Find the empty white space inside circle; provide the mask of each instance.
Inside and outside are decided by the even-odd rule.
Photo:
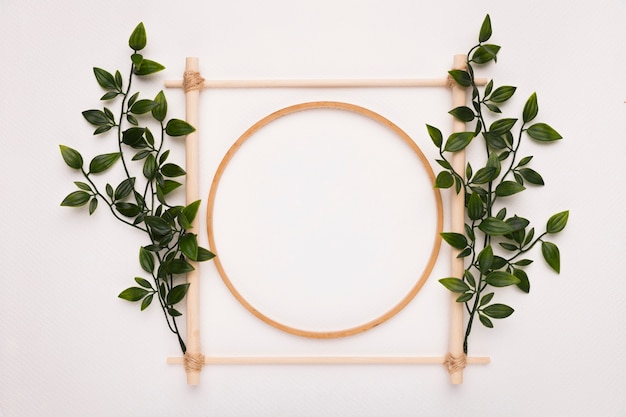
[[[362,114],[334,108],[314,108],[289,114],[272,121],[253,134],[238,148],[221,176],[214,203],[212,224],[216,250],[224,270],[233,286],[252,307],[267,317],[286,326],[313,332],[336,331],[362,325],[385,314],[401,301],[419,281],[430,258],[437,226],[437,207],[428,171],[414,149],[390,128]]]

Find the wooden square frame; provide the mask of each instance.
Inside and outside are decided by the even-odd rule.
[[[461,384],[463,380],[463,370],[467,364],[486,364],[490,362],[490,357],[468,357],[463,353],[464,321],[463,304],[456,302],[456,294],[450,296],[449,352],[442,356],[369,356],[348,356],[330,357],[326,356],[218,357],[207,357],[202,354],[200,343],[199,310],[199,271],[196,263],[196,269],[187,274],[187,281],[190,285],[187,295],[186,325],[187,331],[187,351],[183,357],[168,358],[168,364],[183,364],[187,374],[187,383],[194,386],[199,383],[202,366],[210,364],[415,364],[443,364],[447,369],[452,384]],[[448,76],[437,79],[371,79],[349,80],[223,80],[207,81],[200,76],[198,58],[190,57],[186,59],[186,69],[182,81],[165,81],[166,87],[184,88],[187,122],[195,126],[199,126],[199,94],[202,89],[221,88],[363,88],[389,87],[410,88],[420,87],[433,88],[446,88],[451,91],[453,107],[466,105],[467,92]],[[186,205],[199,200],[199,159],[198,130],[186,137]],[[465,215],[464,194],[451,193],[450,208],[450,231],[460,233],[464,231]],[[463,258],[457,258],[459,251],[452,248],[450,268],[450,276],[462,278],[464,268]],[[464,172],[465,156],[463,151],[452,154],[451,162],[456,172]],[[455,55],[453,69],[465,69],[465,55]],[[465,132],[465,123],[454,118],[452,126],[452,132]],[[308,104],[310,106],[336,106],[341,104],[324,103]],[[485,79],[476,80],[478,85],[487,84]],[[441,238],[437,238],[434,246],[438,249]],[[210,207],[215,194],[209,197]],[[441,211],[437,216],[440,223],[442,216]],[[197,218],[192,226],[197,229]],[[224,278],[225,274],[223,270],[219,273]],[[298,111],[293,109],[283,111]],[[211,242],[212,249],[215,243]]]

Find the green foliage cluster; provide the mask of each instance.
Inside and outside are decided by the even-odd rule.
[[[560,254],[558,246],[546,239],[566,228],[569,211],[558,212],[549,218],[542,233],[535,230],[528,219],[516,214],[511,215],[504,205],[511,197],[525,191],[527,186],[544,186],[542,175],[530,166],[533,156],[519,156],[520,145],[525,137],[541,143],[549,143],[562,139],[561,135],[548,124],[534,121],[538,114],[537,94],[532,93],[525,103],[521,120],[502,116],[501,107],[516,93],[516,87],[507,85],[496,87],[492,79],[482,89],[476,84],[474,68],[496,61],[500,46],[488,42],[492,35],[491,21],[488,14],[482,23],[477,44],[468,51],[466,70],[456,69],[449,72],[455,83],[472,91],[471,107],[461,105],[448,112],[458,120],[475,125],[473,130],[451,134],[445,141],[439,128],[427,125],[427,130],[441,157],[435,161],[444,169],[436,177],[436,188],[454,188],[457,193],[464,193],[466,219],[464,233],[452,232],[442,233],[442,238],[451,246],[459,251],[458,257],[466,259],[463,277],[442,278],[439,282],[452,292],[458,294],[457,302],[464,303],[469,316],[465,333],[464,350],[467,354],[468,340],[475,318],[488,328],[493,328],[493,319],[503,319],[515,312],[510,306],[493,302],[496,288],[516,286],[527,294],[531,288],[525,268],[533,262],[527,255],[539,242],[543,258],[555,272],[560,273]],[[456,172],[445,154],[462,151],[477,138],[481,138],[485,149],[484,162],[478,169],[468,161],[463,172]]]
[[[140,303],[141,310],[145,310],[156,298],[164,314],[168,327],[177,337],[184,354],[186,347],[179,332],[176,320],[182,314],[175,308],[186,296],[189,284],[177,282],[177,277],[195,269],[189,261],[202,262],[213,258],[214,254],[198,245],[197,235],[190,231],[200,205],[200,200],[184,206],[170,204],[167,200],[170,193],[182,185],[177,179],[185,175],[184,168],[167,160],[171,151],[164,149],[165,138],[184,136],[196,130],[186,122],[175,118],[167,120],[167,102],[162,90],[152,99],[140,98],[140,92],[131,92],[133,77],[144,77],[165,69],[160,63],[145,58],[141,53],[147,42],[145,27],[141,22],[130,35],[129,45],[132,50],[129,76],[125,86],[120,71],[112,73],[100,68],[93,69],[97,83],[106,91],[100,100],[108,102],[119,101],[119,109],[117,117],[109,108],[85,110],[81,115],[95,127],[94,136],[110,131],[116,132],[117,151],[94,156],[86,167],[81,154],[68,146],[60,145],[61,154],[68,167],[81,172],[85,181],[75,181],[77,189],[64,198],[60,205],[72,207],[87,206],[90,214],[94,213],[100,202],[107,205],[114,217],[123,223],[146,234],[149,243],[139,248],[139,264],[150,278],[135,277],[136,286],[129,287],[119,294],[119,298]],[[96,176],[112,168],[119,160],[122,166],[123,179],[117,186],[96,184]],[[147,125],[158,126],[158,134],[154,134]],[[139,177],[131,173],[132,168],[142,173]]]

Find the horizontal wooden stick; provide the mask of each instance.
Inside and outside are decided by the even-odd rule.
[[[360,88],[383,87],[445,87],[449,86],[451,81],[447,78],[442,78],[438,79],[338,79],[334,80],[330,79],[288,80],[205,80],[202,88],[309,88]],[[172,88],[183,88],[183,80],[165,80],[165,86]],[[486,85],[487,79],[475,79],[476,85]]]
[[[247,357],[229,356],[224,357],[204,357],[204,364],[231,364],[235,365],[242,364],[444,364],[446,357],[430,357],[408,356],[389,357],[385,356],[352,356],[348,357],[338,356],[292,356],[288,357],[268,356]],[[467,364],[490,364],[490,358],[488,357],[467,357]],[[184,364],[183,357],[170,357],[166,359],[168,364]]]

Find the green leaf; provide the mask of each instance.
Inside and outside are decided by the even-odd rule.
[[[530,222],[526,219],[521,217],[515,216],[513,216],[505,221],[511,228],[513,232],[520,231],[524,229],[528,226]]]
[[[483,249],[481,251],[478,255],[477,259],[478,265],[479,270],[484,274],[492,267],[494,258],[493,250],[490,244]]]
[[[440,233],[441,237],[452,247],[460,250],[465,248],[468,244],[466,237],[463,234],[450,232],[444,232]]]
[[[115,91],[110,91],[106,93],[99,99],[104,101],[113,99],[117,97],[120,93],[119,93]]]
[[[510,316],[514,311],[514,309],[504,304],[493,304],[486,307],[482,310],[484,314],[492,318],[499,319],[505,318]]]
[[[472,179],[472,184],[485,184],[493,180],[497,177],[498,173],[496,168],[492,167],[485,167],[478,170]]]
[[[450,277],[448,278],[444,278],[439,280],[440,283],[450,291],[456,293],[464,293],[470,291],[469,287],[463,280],[456,278]]]
[[[195,269],[191,264],[184,260],[180,259],[174,259],[167,264],[167,271],[172,274],[183,274],[194,270]]]
[[[121,91],[123,86],[123,82],[121,74],[119,70],[116,70],[114,78],[115,84],[118,91]]]
[[[74,169],[81,169],[83,164],[83,158],[79,152],[69,147],[63,145],[59,145],[62,156],[66,164],[70,167]]]
[[[111,153],[99,155],[93,158],[91,162],[90,161],[89,172],[92,174],[101,173],[109,168],[120,158],[121,154],[118,152],[114,153]]]
[[[537,185],[544,185],[544,181],[540,174],[530,168],[523,168],[519,170],[519,172],[526,181],[532,184]]]
[[[161,190],[164,196],[168,194],[182,185],[181,183],[176,181],[170,180],[164,180],[163,186],[159,186],[157,183],[157,185]]]
[[[560,273],[560,252],[557,246],[550,242],[542,242],[542,248],[541,246],[543,256],[545,260],[548,264],[555,272]]]
[[[161,169],[162,174],[167,177],[176,177],[185,175],[186,173],[184,169],[177,165],[172,163],[167,163],[162,166]]]
[[[130,287],[119,293],[118,297],[128,301],[135,302],[140,300],[144,297],[149,293],[146,289],[138,287]]]
[[[507,148],[507,144],[502,136],[502,135],[497,134],[490,132],[484,132],[483,135],[485,139],[491,148],[496,149],[503,149]]]
[[[457,132],[452,134],[451,134],[446,142],[444,150],[450,152],[457,152],[467,147],[474,137],[474,132]]]
[[[95,211],[97,209],[98,203],[98,199],[95,197],[90,200],[88,210],[89,210],[89,214],[92,215]]]
[[[132,203],[126,202],[116,202],[115,205],[116,210],[121,214],[126,217],[133,218],[141,213],[141,208],[137,205]]]
[[[153,216],[146,216],[144,221],[150,228],[155,234],[162,236],[167,234],[171,231],[171,227],[166,221],[159,217]]]
[[[141,127],[132,127],[122,132],[122,141],[123,143],[132,147],[138,144],[141,140],[145,132],[145,128]]]
[[[140,68],[142,63],[143,63],[143,55],[142,55],[138,53],[135,53],[131,55],[131,60],[134,66],[135,70],[139,69]],[[132,104],[133,103],[129,104],[132,105]]]
[[[479,319],[482,324],[486,327],[489,328],[493,328],[493,323],[485,316],[481,314],[479,314]]]
[[[465,106],[459,106],[449,111],[449,115],[450,114],[457,119],[464,122],[470,122],[475,119],[475,115],[474,113],[469,107]]]
[[[525,187],[514,181],[504,181],[496,187],[495,194],[500,197],[509,196],[518,193],[526,189]]]
[[[178,119],[172,119],[167,122],[166,127],[166,133],[170,136],[176,137],[177,136],[182,136],[187,135],[195,131],[195,128],[185,121]]]
[[[153,294],[149,294],[142,300],[141,307],[141,311],[145,310],[151,303],[153,299]]]
[[[75,191],[66,196],[61,203],[61,206],[73,207],[77,207],[85,205],[89,200],[91,196],[88,192],[82,191]]]
[[[471,78],[468,72],[463,70],[450,70],[448,73],[453,79],[457,84],[463,87],[467,87],[471,86]]]
[[[151,152],[146,158],[144,162],[143,170],[143,174],[147,179],[152,180],[155,176],[157,172],[158,167],[157,166],[155,157]]]
[[[109,125],[110,121],[107,117],[105,113],[100,110],[93,109],[87,110],[82,112],[83,117],[90,123],[96,126]]]
[[[528,128],[527,132],[531,138],[541,142],[549,142],[557,140],[562,139],[561,135],[549,125],[544,123],[536,123]]]
[[[489,217],[484,219],[478,227],[483,233],[493,236],[499,236],[508,234],[514,231],[513,230],[512,227],[504,221],[494,217]]]
[[[442,171],[437,175],[435,183],[435,187],[438,188],[446,189],[451,187],[454,183],[454,179],[452,175],[447,171]]]
[[[538,112],[538,105],[536,93],[533,93],[526,102],[523,111],[523,123],[527,123],[533,120],[537,116]]]
[[[502,135],[510,131],[517,121],[517,119],[513,118],[505,118],[494,121],[490,126],[489,131],[490,133],[498,135]]]
[[[491,44],[484,44],[476,49],[471,57],[471,61],[477,64],[484,64],[497,59],[497,54],[500,50],[500,46]]]
[[[529,293],[530,288],[530,284],[529,279],[525,271],[524,271],[520,269],[513,269],[513,275],[515,275],[520,281],[517,285],[517,287],[526,293]]]
[[[136,126],[138,126],[138,121],[133,115],[129,114],[127,114],[126,117],[128,122],[133,125]]]
[[[186,233],[180,238],[179,243],[179,247],[182,253],[190,259],[196,261],[198,256],[198,244],[196,235],[191,233]]]
[[[152,110],[152,114],[155,119],[161,122],[165,119],[167,112],[168,106],[167,108],[167,103],[166,98],[162,90],[156,96],[154,100],[156,106]]]
[[[128,178],[124,180],[119,184],[115,190],[114,197],[115,195],[115,200],[119,200],[124,198],[128,196],[134,189],[135,178],[133,176],[132,178]]]
[[[529,156],[522,158],[518,164],[517,168],[524,166],[522,165],[527,165],[532,159],[534,157],[530,156]]]
[[[491,22],[489,14],[487,14],[481,26],[479,34],[479,43],[481,43],[485,42],[490,39],[490,38],[492,34],[492,29]]]
[[[74,184],[76,184],[76,186],[82,190],[91,192],[92,191],[90,185],[84,182],[78,181],[74,181]]]
[[[466,269],[464,272],[463,276],[464,278],[470,286],[475,288],[476,286],[476,282],[474,277],[469,270]]]
[[[569,215],[569,210],[552,215],[547,223],[546,229],[547,233],[553,234],[562,231],[565,227],[567,223]]]
[[[132,33],[129,39],[129,47],[135,51],[141,50],[146,47],[147,39],[145,28],[143,22],[140,22],[135,28]]]
[[[494,287],[504,287],[517,284],[521,281],[517,277],[510,273],[503,271],[494,271],[488,274],[486,278],[486,282],[490,285]]]
[[[135,161],[140,160],[145,158],[153,152],[150,150],[143,150],[138,152],[133,156],[132,160]]]
[[[489,100],[495,103],[501,103],[506,101],[510,99],[514,94],[517,88],[513,86],[501,86],[496,89],[489,98]]]
[[[149,281],[148,281],[143,278],[139,277],[134,277],[135,281],[141,286],[148,289],[153,289],[152,286]]]
[[[208,250],[204,248],[200,247],[198,247],[198,255],[196,261],[201,262],[207,261],[215,257],[215,254]]]
[[[144,114],[153,110],[157,105],[155,101],[148,99],[137,100],[131,107],[129,111],[135,114]]]
[[[429,125],[426,125],[429,135],[436,147],[441,148],[442,142],[443,144],[443,139],[441,131],[437,128]]]
[[[117,90],[117,86],[113,75],[105,70],[100,68],[94,67],[93,70],[97,81],[99,85],[103,88],[107,90]]]
[[[148,59],[143,59],[140,67],[135,69],[134,73],[139,76],[143,76],[152,74],[161,71],[166,68],[162,64]]]
[[[519,249],[517,246],[509,243],[504,242],[500,242],[499,245],[506,250],[511,251],[515,251]]]
[[[176,286],[171,289],[167,296],[167,300],[166,301],[168,305],[174,305],[178,303],[183,300],[187,292],[190,285],[189,283],[184,283],[186,284],[181,284]]]
[[[502,113],[501,109],[496,105],[491,103],[485,103],[485,105],[491,112],[496,113]]]
[[[177,310],[173,308],[168,308],[167,310],[169,315],[173,317],[177,317],[182,316],[182,313],[181,313]]]
[[[485,211],[484,204],[478,193],[474,192],[470,196],[468,202],[467,212],[468,216],[471,220],[476,220],[481,219]]]
[[[140,247],[139,258],[140,264],[143,270],[149,273],[153,274],[155,264],[154,259],[154,255],[149,251],[143,247]]]
[[[493,299],[494,295],[494,293],[492,292],[483,296],[480,301],[480,307],[481,307],[487,304]]]

